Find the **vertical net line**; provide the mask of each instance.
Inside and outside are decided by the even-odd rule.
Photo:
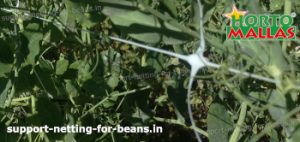
[[[198,55],[197,57],[200,57],[199,64],[201,63],[204,65],[200,66],[197,66],[191,62],[190,61],[191,68],[189,82],[188,86],[186,102],[187,102],[188,113],[190,121],[191,124],[195,135],[198,142],[202,142],[201,136],[200,135],[196,130],[196,123],[193,116],[192,106],[191,99],[192,99],[191,92],[193,83],[196,75],[199,70],[200,69],[205,66],[206,66],[205,63],[201,58],[202,57],[205,50],[205,45],[203,21],[203,7],[200,0],[197,0],[199,16],[199,46],[196,52]]]

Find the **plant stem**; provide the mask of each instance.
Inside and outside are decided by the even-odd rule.
[[[31,104],[32,110],[32,114],[36,114],[37,113],[36,108],[36,103],[35,96],[33,95],[31,95]]]
[[[247,109],[247,103],[245,102],[244,101],[241,105],[241,109],[238,121],[235,129],[234,130],[234,131],[231,136],[229,142],[238,142],[240,134],[242,124],[244,123],[246,115]]]
[[[290,15],[291,13],[291,8],[292,4],[291,0],[285,0],[284,7],[284,15]],[[286,53],[286,49],[289,43],[288,41],[283,41],[282,45],[282,49],[284,52],[285,53]]]
[[[294,66],[292,60],[288,54],[287,53],[287,45],[288,47],[291,43],[291,41],[283,41],[282,44],[282,48],[283,54],[289,63],[291,70],[292,73],[291,74],[294,79],[295,77],[295,71]],[[289,15],[291,14],[291,10],[292,4],[291,0],[285,0],[284,7],[284,15]]]
[[[94,66],[90,72],[91,75],[94,71],[96,71],[97,68],[99,64],[99,57],[100,59],[98,51],[99,52],[97,49],[97,46],[95,49],[96,55],[96,62]]]
[[[11,101],[13,102],[19,102],[29,100],[32,98],[30,97],[24,97],[20,98],[16,98]]]

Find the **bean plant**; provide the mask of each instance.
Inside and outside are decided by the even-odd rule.
[[[280,14],[293,15],[295,26],[299,27],[300,2],[292,0],[173,0],[67,0],[2,0],[0,4],[0,116],[0,141],[10,142],[21,141],[37,142],[41,141],[64,141],[68,142],[79,141],[129,142],[136,141],[209,141],[213,142],[228,141],[232,142],[243,141],[286,141],[297,142],[300,138],[299,122],[300,68],[300,38],[289,41],[258,41],[242,40],[238,41],[226,40],[225,27],[231,23],[223,14],[230,12],[232,5],[236,5],[238,9],[245,10],[253,14]],[[76,125],[97,127],[98,125],[109,126],[162,126],[163,133],[94,133],[90,134],[78,133],[35,133],[15,134],[7,133],[7,126],[57,126]]]

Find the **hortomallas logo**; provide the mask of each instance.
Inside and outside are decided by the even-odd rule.
[[[237,40],[247,39],[251,40],[258,39],[266,39],[270,40],[271,39],[284,40],[291,39],[295,39],[296,35],[296,26],[292,26],[293,22],[293,18],[289,15],[262,15],[246,14],[249,12],[245,11],[238,11],[235,5],[233,5],[231,13],[227,13],[222,15],[224,16],[231,20],[230,26],[226,26],[226,39]]]

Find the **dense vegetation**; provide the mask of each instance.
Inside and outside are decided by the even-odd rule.
[[[0,8],[0,140],[9,142],[20,141],[80,141],[84,142],[91,141],[196,141],[188,116],[186,101],[186,94],[190,67],[176,58],[171,57],[112,40],[110,36],[119,37],[181,54],[187,54],[194,53],[199,45],[199,16],[197,3],[193,0],[56,0],[1,0]],[[201,133],[202,140],[214,142],[225,141],[299,141],[300,137],[299,105],[300,85],[300,50],[298,46],[300,39],[293,41],[225,41],[225,26],[230,23],[222,14],[231,10],[234,1],[239,9],[247,10],[251,13],[288,14],[298,15],[294,18],[294,25],[299,27],[300,17],[300,2],[296,0],[201,0],[204,7],[204,23],[205,37],[207,49],[204,54],[210,60],[223,66],[219,69],[205,68],[198,73],[192,87],[192,105],[194,118],[198,127],[196,131]],[[141,134],[109,133],[88,135],[84,134],[59,134],[35,133],[18,135],[6,133],[6,126],[58,126],[75,124],[95,127],[99,124],[113,126],[119,125],[130,126],[152,126],[153,124],[163,126],[163,134]],[[227,67],[231,67],[276,79],[282,82],[277,85],[270,83],[229,73]]]

